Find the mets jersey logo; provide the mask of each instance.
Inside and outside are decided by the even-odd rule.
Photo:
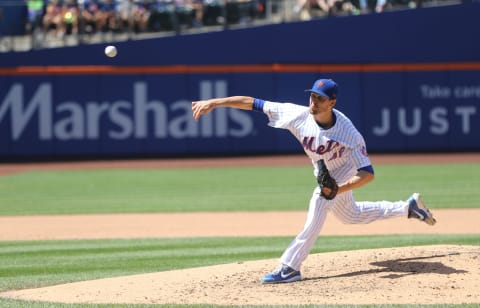
[[[325,143],[327,144],[322,144],[319,146],[315,148],[314,144],[315,142],[315,137],[304,137],[302,143],[303,146],[306,151],[314,152],[314,153],[322,155],[326,153],[331,151],[340,146],[340,143],[334,140],[329,140]]]
[[[360,151],[365,157],[369,157],[368,156],[367,150],[365,146],[361,146],[363,147],[360,149]]]

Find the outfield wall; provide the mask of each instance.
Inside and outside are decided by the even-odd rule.
[[[0,157],[89,156],[188,156],[218,154],[292,153],[301,152],[301,147],[288,132],[266,127],[266,116],[260,113],[220,109],[196,123],[191,118],[191,100],[230,95],[249,95],[270,100],[294,102],[307,105],[309,96],[304,91],[318,77],[331,77],[340,84],[340,92],[337,106],[351,118],[365,137],[370,151],[391,152],[480,150],[480,40],[479,18],[480,4],[465,5],[350,17],[341,17],[300,23],[273,25],[256,28],[119,43],[119,57],[107,59],[101,52],[105,45],[94,45],[0,55]]]

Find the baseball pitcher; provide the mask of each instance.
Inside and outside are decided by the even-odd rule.
[[[432,226],[437,222],[423,203],[418,193],[414,193],[405,201],[369,201],[359,202],[355,201],[352,190],[363,186],[374,180],[374,171],[368,156],[364,139],[347,116],[335,108],[338,92],[338,85],[332,79],[320,79],[315,81],[312,87],[306,90],[310,95],[308,107],[296,104],[273,102],[246,96],[237,96],[192,102],[192,112],[195,120],[219,107],[226,107],[263,112],[268,118],[270,127],[288,129],[298,140],[311,160],[318,185],[311,196],[307,218],[303,229],[286,249],[281,257],[279,267],[262,278],[262,283],[274,283],[301,281],[300,267],[312,248],[325,221],[327,212],[330,211],[345,223],[364,224],[377,220],[401,216],[418,219]]]

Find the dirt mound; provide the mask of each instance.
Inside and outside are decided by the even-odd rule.
[[[394,248],[328,253],[310,255],[304,264],[302,281],[288,284],[264,285],[260,281],[261,276],[276,266],[278,260],[265,260],[213,266],[80,282],[36,289],[5,292],[0,296],[26,300],[72,303],[120,303],[143,304],[215,304],[219,305],[342,304],[378,304],[395,303],[399,304],[472,303],[480,303],[480,267],[480,246],[442,246]]]

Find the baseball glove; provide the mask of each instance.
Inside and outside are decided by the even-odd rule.
[[[318,167],[318,171],[317,182],[320,188],[321,194],[325,199],[330,200],[334,199],[337,194],[338,190],[338,185],[335,179],[331,177],[328,169],[327,168],[323,159],[322,159],[317,162]]]

